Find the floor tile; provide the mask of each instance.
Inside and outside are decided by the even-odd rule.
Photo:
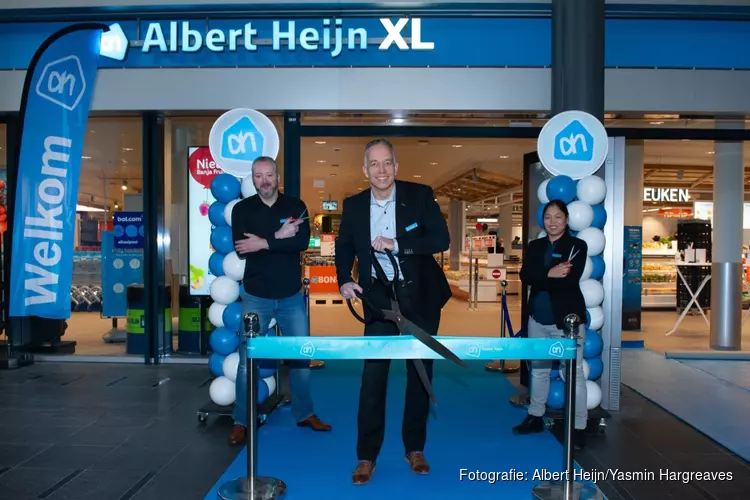
[[[169,464],[177,455],[182,449],[167,447],[168,448],[151,446],[147,447],[129,442],[119,447],[111,452],[91,466],[90,469],[95,470],[119,470],[149,472],[157,472]]]
[[[16,467],[7,472],[0,477],[0,498],[4,499],[7,497],[36,497],[57,483],[68,475],[73,471],[69,469],[65,469],[62,463],[60,468],[36,468]]]
[[[49,447],[49,445],[33,444],[2,444],[0,447],[0,468],[7,467],[14,467],[42,452]]]
[[[131,500],[164,500],[168,499],[191,500],[203,500],[206,495],[218,478],[219,476],[212,479],[204,476],[191,476],[179,474],[172,474],[160,473],[141,489]]]
[[[87,470],[49,496],[46,500],[118,500],[144,477],[143,473],[128,471],[99,471]]]
[[[51,447],[40,453],[30,460],[24,463],[24,467],[51,468],[59,467],[62,464],[71,469],[86,469],[111,452],[115,448],[110,446],[89,446],[67,445],[59,444]]]

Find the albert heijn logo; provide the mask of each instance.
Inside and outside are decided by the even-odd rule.
[[[554,155],[555,159],[562,160],[588,162],[592,160],[594,147],[594,139],[590,132],[583,126],[579,120],[573,120],[555,137],[555,148]]]
[[[264,137],[249,117],[243,116],[229,127],[225,131],[222,138],[221,158],[244,161],[252,163],[257,158],[262,155],[264,144]]]
[[[265,156],[276,159],[279,149],[279,136],[275,125],[267,116],[255,110],[239,108],[224,113],[214,124],[209,135],[209,148],[212,156],[222,170],[237,177],[243,178],[251,173],[252,164],[258,157]]]
[[[36,92],[39,96],[60,106],[69,111],[73,111],[79,104],[86,90],[86,83],[80,59],[73,54],[48,63],[44,68],[36,86]]]

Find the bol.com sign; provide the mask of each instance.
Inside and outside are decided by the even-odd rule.
[[[264,143],[264,137],[249,117],[243,116],[232,125],[225,130],[222,140],[221,158],[231,160],[237,160],[249,162],[253,161],[262,154]]]
[[[593,137],[579,120],[574,120],[558,134],[555,139],[555,145],[554,158],[558,160],[562,160],[588,162],[592,160],[594,147]]]

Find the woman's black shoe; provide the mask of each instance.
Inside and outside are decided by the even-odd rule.
[[[515,434],[523,434],[537,433],[544,432],[545,428],[543,419],[540,417],[528,415],[522,423],[512,429]]]
[[[585,429],[575,429],[573,435],[573,441],[574,449],[579,450],[583,450],[585,447],[587,438]]]

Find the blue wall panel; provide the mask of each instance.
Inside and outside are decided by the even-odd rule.
[[[377,18],[345,18],[343,26],[345,35],[349,28],[366,28],[370,42],[365,50],[345,50],[335,58],[327,50],[308,51],[298,47],[293,52],[283,45],[277,52],[269,45],[258,45],[257,51],[249,51],[241,46],[235,51],[212,52],[204,47],[196,53],[162,53],[156,49],[144,54],[140,46],[131,47],[125,63],[102,59],[102,67],[152,68],[157,67],[385,67],[545,67],[551,64],[551,21],[543,18],[422,18],[422,40],[434,42],[436,47],[430,51],[401,51],[393,44],[388,51],[379,51],[377,44],[387,34]],[[605,62],[608,67],[643,68],[750,69],[750,22],[728,21],[608,19],[606,30]],[[34,52],[48,35],[62,27],[67,23],[0,23],[0,69],[25,69]],[[220,29],[227,33],[232,29],[241,29],[249,21],[257,32],[256,39],[271,39],[274,20],[264,19],[217,19],[207,21],[191,20],[190,27],[199,31],[204,38],[208,29]],[[119,22],[130,42],[145,38],[150,21]],[[322,33],[323,19],[295,19],[297,36],[305,27],[313,27]],[[168,43],[170,29],[169,20],[160,23]],[[280,19],[283,28],[292,19]],[[401,33],[409,37],[408,25]]]

